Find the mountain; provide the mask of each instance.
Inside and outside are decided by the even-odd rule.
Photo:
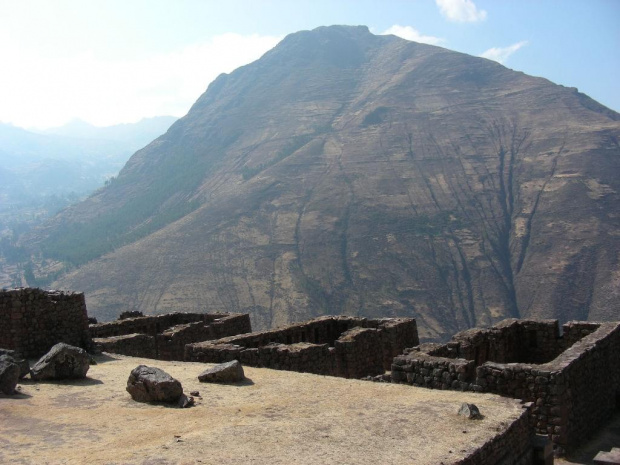
[[[416,317],[424,339],[444,339],[458,330],[516,316],[568,319],[618,319],[617,298],[620,293],[620,146],[620,115],[573,89],[508,69],[495,62],[391,36],[375,36],[365,27],[332,26],[291,34],[259,60],[215,79],[186,115],[152,143],[135,153],[114,181],[88,199],[62,212],[27,240],[29,247],[78,268],[58,280],[53,286],[85,291],[90,314],[108,320],[124,310],[135,309],[150,313],[185,310],[250,312],[255,328],[272,327],[325,314]]]

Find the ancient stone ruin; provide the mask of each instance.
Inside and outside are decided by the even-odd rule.
[[[267,331],[258,332],[187,345],[185,351],[185,360],[210,363],[219,363],[238,360],[244,365],[335,376],[349,378],[361,378],[365,376],[381,374],[390,369],[394,356],[403,352],[405,348],[414,346],[419,343],[415,319],[401,318],[370,319],[342,316],[325,316],[303,323]]]
[[[580,444],[605,423],[620,406],[620,323],[569,322],[561,327],[556,320],[506,320],[490,328],[476,328],[458,333],[446,344],[427,343],[420,345],[415,320],[406,318],[369,319],[344,316],[327,316],[277,329],[252,333],[248,314],[214,314],[184,313],[136,317],[89,326],[83,294],[33,289],[15,289],[0,292],[0,345],[7,353],[30,358],[39,357],[60,342],[92,350],[95,342],[103,351],[155,359],[221,363],[237,360],[244,365],[359,379],[383,374],[382,379],[429,388],[491,393],[522,400],[527,412],[526,419],[511,426],[511,440],[498,448],[479,450],[482,458],[474,463],[491,463],[484,458],[502,454],[508,446],[525,451],[534,432],[552,439],[557,449],[569,451]]]
[[[469,330],[456,334],[448,344],[425,344],[409,349],[395,359],[392,368],[392,381],[431,388],[494,393],[523,400],[530,403],[530,423],[536,433],[550,436],[555,445],[570,451],[610,419],[615,409],[620,407],[620,323],[570,322],[564,325],[561,336],[557,320],[525,320],[509,319],[490,328]]]
[[[83,293],[78,293],[54,291],[45,291],[34,288],[19,288],[0,291],[0,348],[10,349],[27,358],[37,358],[48,352],[57,343],[62,342],[89,350],[93,347],[89,330],[87,312]]]
[[[218,339],[223,337],[251,332],[249,314],[216,313],[211,314],[193,313],[172,313],[162,315],[133,317],[106,323],[92,324],[90,328],[94,343],[103,351],[125,355],[164,360],[175,360],[182,361],[185,345],[194,342]]]

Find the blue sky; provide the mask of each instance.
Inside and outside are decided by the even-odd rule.
[[[256,59],[287,34],[324,25],[341,24],[366,25],[376,34],[391,32],[409,39],[431,43],[454,50],[499,61],[510,68],[546,78],[559,84],[576,87],[610,108],[620,112],[620,0],[518,0],[330,0],[27,0],[0,0],[0,56],[3,70],[0,74],[0,121],[24,127],[48,127],[60,125],[74,118],[80,118],[97,125],[110,125],[163,114],[182,116],[216,76]]]

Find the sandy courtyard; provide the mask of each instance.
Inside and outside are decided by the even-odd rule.
[[[167,362],[114,355],[97,357],[99,364],[91,366],[87,380],[58,383],[34,383],[25,379],[21,384],[21,395],[10,397],[0,395],[0,464],[133,464],[174,465],[189,464],[429,464],[452,463],[505,429],[522,411],[517,401],[490,395],[428,390],[401,385],[395,385],[246,367],[247,383],[240,385],[219,385],[198,383],[197,376],[208,365],[197,363]],[[179,409],[133,402],[125,388],[130,370],[140,364],[160,367],[181,381],[185,392],[199,389],[201,397],[194,408]],[[470,421],[456,415],[461,402],[475,402],[485,417],[482,421]]]

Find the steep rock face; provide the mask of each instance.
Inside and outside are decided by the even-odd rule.
[[[272,327],[325,314],[416,317],[423,338],[444,338],[461,329],[515,316],[572,319],[609,319],[619,317],[613,303],[620,291],[619,241],[620,139],[619,115],[572,89],[512,71],[494,62],[388,36],[373,36],[366,28],[336,26],[292,34],[259,60],[215,80],[187,114],[164,135],[133,156],[114,183],[54,219],[35,239],[46,255],[79,263],[94,259],[63,278],[54,285],[86,291],[89,312],[104,320],[130,308],[150,313],[184,310],[251,312],[254,328]]]

